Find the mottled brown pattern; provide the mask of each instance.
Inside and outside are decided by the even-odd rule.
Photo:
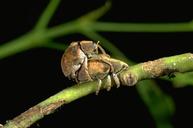
[[[128,86],[132,86],[136,84],[138,80],[137,78],[138,77],[133,74],[129,72],[125,72],[127,73],[122,73],[120,77],[120,80],[122,84]]]
[[[102,79],[106,76],[107,76],[110,70],[110,66],[102,61],[98,60],[91,60],[93,61],[89,61],[88,64],[88,71],[90,75],[93,79]]]
[[[142,69],[149,74],[150,74],[150,75],[152,78],[157,77],[163,74],[164,74],[164,70],[163,70],[165,67],[165,65],[162,59],[157,59],[159,60],[144,62],[146,63],[142,63]]]
[[[86,57],[79,47],[76,42],[72,42],[74,43],[71,43],[69,47],[68,47],[63,55],[61,60],[61,64],[62,70],[65,76],[71,76],[72,74],[76,74],[75,73],[79,68],[81,63],[83,63],[85,57]],[[77,67],[77,69],[74,69],[74,65],[78,66]]]
[[[24,128],[28,127],[32,124],[38,120],[51,113],[63,104],[66,102],[64,100],[60,100],[60,101],[52,103],[42,106],[39,104],[29,109],[23,113],[12,120],[7,122],[9,122],[9,124],[15,124],[13,125],[17,128]],[[33,120],[34,117],[36,117],[38,116],[39,117],[38,119],[36,118],[36,120]]]
[[[167,66],[164,61],[164,59],[157,59],[157,60],[145,62],[146,63],[142,63],[142,69],[149,74],[148,78],[153,78],[161,76],[168,74],[169,75],[171,73],[178,71],[175,67],[174,69],[175,64],[174,66]]]

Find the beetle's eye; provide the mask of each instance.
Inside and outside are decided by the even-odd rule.
[[[98,47],[97,46],[95,47],[94,48],[93,52],[96,53],[98,53]]]

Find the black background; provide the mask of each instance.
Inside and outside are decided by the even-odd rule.
[[[11,119],[17,115],[43,100],[65,88],[73,83],[63,76],[60,67],[60,59],[63,52],[44,48],[37,48],[7,58],[0,61],[0,123],[5,123],[6,120]],[[103,127],[113,125],[116,127],[130,126],[137,127],[155,127],[154,121],[145,105],[137,92],[135,87],[122,87],[118,89],[113,89],[109,92],[103,91],[97,97],[93,94],[80,99],[62,107],[53,114],[45,118],[31,127],[65,127],[66,125],[82,127],[94,127],[92,126]],[[115,33],[107,32],[101,34],[111,41],[127,55],[131,59],[136,62],[140,62],[154,59],[165,56],[169,56],[188,52],[192,52],[192,33]],[[126,1],[117,1],[113,0],[112,4],[112,9],[104,16],[100,19],[101,21],[134,22],[184,22],[193,19],[191,3],[184,2],[168,2]],[[5,2],[1,1],[0,6],[0,42],[3,43],[15,38],[31,30],[43,10],[48,2],[47,0],[19,1],[14,1],[8,0]],[[193,113],[192,97],[193,87],[187,87],[178,89],[172,87],[170,83],[158,80],[160,87],[166,93],[172,96],[175,102],[176,110],[174,117],[172,119],[172,124],[176,127],[189,127],[193,126],[191,117]],[[50,27],[73,19],[83,14],[99,7],[104,4],[105,0],[98,0],[94,1],[86,0],[64,0],[60,5],[49,25]],[[66,42],[70,42],[74,40],[82,40],[87,38],[78,34],[74,34],[67,37],[61,37],[57,41]]]

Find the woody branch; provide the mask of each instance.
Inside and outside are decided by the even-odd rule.
[[[92,81],[94,82],[90,82],[79,84],[79,86],[74,85],[74,86],[67,88],[56,94],[38,104],[33,107],[32,107],[20,115],[9,121],[2,127],[5,128],[25,128],[30,126],[30,125],[43,118],[43,117],[52,113],[58,108],[64,104],[70,103],[71,102],[82,97],[92,93],[96,91],[97,90],[98,82],[96,81]],[[145,62],[143,63],[137,64],[122,72],[119,75],[122,85],[132,86],[136,84],[138,82],[144,79],[148,79],[155,78],[165,75],[169,75],[172,73],[177,72],[181,72],[181,73],[193,71],[193,54],[192,53],[188,53],[184,54],[162,58],[152,61]],[[107,88],[105,85],[105,78],[103,81],[103,89]]]

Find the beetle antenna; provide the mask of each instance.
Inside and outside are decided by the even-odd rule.
[[[96,41],[98,42],[96,43],[98,48],[99,48],[102,53],[102,54],[106,54],[105,50],[99,45],[100,41]]]

